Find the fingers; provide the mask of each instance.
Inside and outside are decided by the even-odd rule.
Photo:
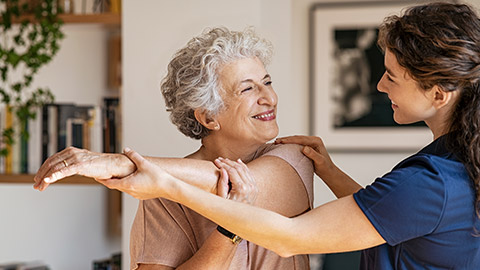
[[[220,168],[220,178],[218,182],[217,183],[217,195],[223,198],[228,198],[229,186],[228,184],[229,178],[228,174],[224,168]]]
[[[74,163],[74,160],[78,159],[78,155],[82,153],[83,150],[73,147],[69,147],[49,157],[42,165],[34,177],[34,188],[39,190],[43,190],[47,187],[49,183],[52,183],[61,179],[72,175],[77,172],[71,172],[73,168],[71,168]],[[69,170],[63,171],[66,167],[69,167]],[[63,172],[68,172],[64,175]],[[46,178],[49,181],[45,182]],[[54,178],[51,177],[55,174]]]
[[[216,163],[219,168],[226,170],[227,173],[228,171],[228,176],[230,181],[235,184],[237,182],[243,182],[243,178],[241,177],[240,172],[242,169],[239,163],[226,159],[219,157],[219,158],[215,160],[215,165]]]
[[[234,200],[248,203],[253,204],[256,198],[258,192],[256,186],[255,181],[251,175],[248,168],[240,159],[236,162],[226,159],[220,158],[216,160],[216,164],[220,167],[228,172],[229,178],[232,183],[232,190],[230,191],[229,198]]]
[[[297,135],[295,136],[291,136],[279,138],[278,137],[275,141],[276,144],[298,144],[312,147],[313,148],[318,148],[323,146],[323,142],[321,138],[314,136],[307,136]]]
[[[324,160],[324,156],[321,155],[321,154],[310,147],[309,146],[305,146],[302,151],[306,157],[307,156],[310,159],[316,164],[321,163],[322,160]]]
[[[139,154],[135,151],[130,149],[131,148],[125,148],[123,152],[137,167],[138,168],[142,167],[146,162],[146,160]]]
[[[63,167],[62,169],[56,170],[52,170],[48,173],[45,176],[41,181],[36,183],[34,186],[34,188],[39,190],[42,191],[46,189],[50,184],[70,176],[77,174],[77,171],[76,166],[70,166],[68,167]],[[60,166],[64,166],[63,164]]]
[[[48,158],[47,159],[41,166],[34,177],[35,184],[38,186],[45,176],[45,174],[58,164],[66,157],[65,152],[65,150],[62,151],[53,155]]]

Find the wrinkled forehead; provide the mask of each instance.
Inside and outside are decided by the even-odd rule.
[[[258,82],[262,80],[266,76],[267,72],[264,65],[258,58],[254,57],[255,58],[243,58],[232,61],[221,66],[218,70],[218,75],[219,85],[226,91],[235,89],[239,87],[243,84],[246,84],[250,82]]]

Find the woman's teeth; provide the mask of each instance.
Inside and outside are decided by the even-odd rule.
[[[273,112],[271,113],[261,115],[253,116],[253,118],[258,119],[262,119],[266,118],[271,117],[275,114]]]

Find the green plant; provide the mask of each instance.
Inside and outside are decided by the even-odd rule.
[[[3,7],[0,16],[0,101],[16,114],[20,125],[20,135],[23,140],[27,140],[29,135],[26,126],[27,121],[36,117],[35,109],[44,104],[54,102],[54,97],[49,88],[32,88],[32,81],[40,68],[51,61],[60,48],[58,43],[65,37],[60,28],[64,23],[58,18],[54,0],[0,0],[0,3]],[[14,131],[12,127],[3,129],[1,138],[5,145],[12,145],[14,141]],[[3,146],[0,150],[0,157],[8,154],[8,148]]]

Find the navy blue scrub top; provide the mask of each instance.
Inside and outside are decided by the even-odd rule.
[[[370,185],[354,194],[354,199],[363,212],[387,243],[362,252],[361,269],[371,270],[408,269],[480,269],[480,237],[475,237],[475,225],[478,231],[480,226],[475,214],[475,194],[472,182],[469,177],[465,168],[452,153],[448,152],[444,145],[444,137],[440,137],[416,154],[402,161],[388,173]]]

